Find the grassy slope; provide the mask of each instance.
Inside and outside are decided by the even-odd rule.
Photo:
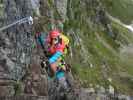
[[[106,32],[102,31],[100,27],[98,27],[95,29],[91,28],[94,26],[87,23],[87,13],[91,14],[89,16],[94,13],[93,12],[93,10],[91,13],[91,10],[87,8],[82,8],[82,7],[82,5],[78,5],[78,0],[72,3],[72,9],[68,9],[71,10],[72,10],[73,15],[77,15],[73,17],[70,16],[72,16],[69,11],[69,21],[65,23],[65,30],[73,29],[78,36],[79,34],[79,36],[82,40],[83,41],[80,46],[75,46],[73,45],[75,41],[72,39],[71,39],[73,51],[74,55],[70,62],[72,63],[73,67],[73,73],[75,73],[75,76],[80,78],[82,86],[87,87],[88,87],[90,82],[91,83],[94,85],[94,88],[97,84],[106,87],[109,83],[107,80],[108,77],[111,77],[113,80],[112,84],[119,90],[125,93],[131,93],[133,92],[133,88],[132,86],[133,82],[129,80],[126,78],[121,78],[120,75],[121,72],[125,72],[128,75],[133,75],[133,68],[131,67],[133,63],[126,63],[129,62],[124,60],[124,61],[120,59],[119,52],[119,50],[120,44],[127,45],[125,44],[133,43],[133,36],[129,31],[118,24],[113,22],[112,23],[113,30],[117,32],[117,37],[115,41],[110,37],[108,35]],[[94,66],[95,67],[90,68],[90,66],[88,63],[84,63],[82,55],[84,55],[82,51],[81,50],[82,46],[83,45],[88,53],[87,55],[89,56],[88,62]],[[107,69],[107,73],[106,71],[107,76],[103,75],[105,74],[104,68],[103,70],[102,66],[104,62],[108,66]],[[75,31],[75,30],[79,29],[81,31],[79,32]],[[82,10],[80,9],[77,8],[81,8],[83,9]],[[82,52],[81,54],[80,51]]]
[[[133,0],[101,0],[105,6],[109,13],[116,17],[120,19],[124,22],[130,24],[131,22],[132,20],[133,22],[133,11],[132,13],[133,5]]]

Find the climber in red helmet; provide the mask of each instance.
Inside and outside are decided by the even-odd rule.
[[[58,61],[63,54],[64,53],[65,45],[65,44],[62,38],[61,37],[61,33],[57,30],[52,30],[51,32],[50,30],[48,37],[47,38],[47,42],[49,46],[48,50],[52,56],[49,58],[49,60],[50,66],[54,74],[56,73],[57,69],[57,67]]]

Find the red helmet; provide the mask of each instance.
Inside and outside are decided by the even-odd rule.
[[[60,32],[58,30],[54,30],[50,32],[50,36],[51,38],[55,38],[59,36],[60,34]]]

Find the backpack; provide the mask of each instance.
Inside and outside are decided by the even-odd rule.
[[[67,54],[69,50],[69,39],[66,35],[62,34],[61,33],[61,37],[64,42],[66,47],[64,51],[64,54]]]
[[[61,36],[62,40],[66,43],[64,44],[67,45],[69,44],[69,41],[68,37],[63,34],[61,34]]]

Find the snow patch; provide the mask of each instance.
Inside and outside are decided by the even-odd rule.
[[[133,26],[131,25],[125,25],[125,24],[123,25],[127,28],[132,32],[133,32]]]

